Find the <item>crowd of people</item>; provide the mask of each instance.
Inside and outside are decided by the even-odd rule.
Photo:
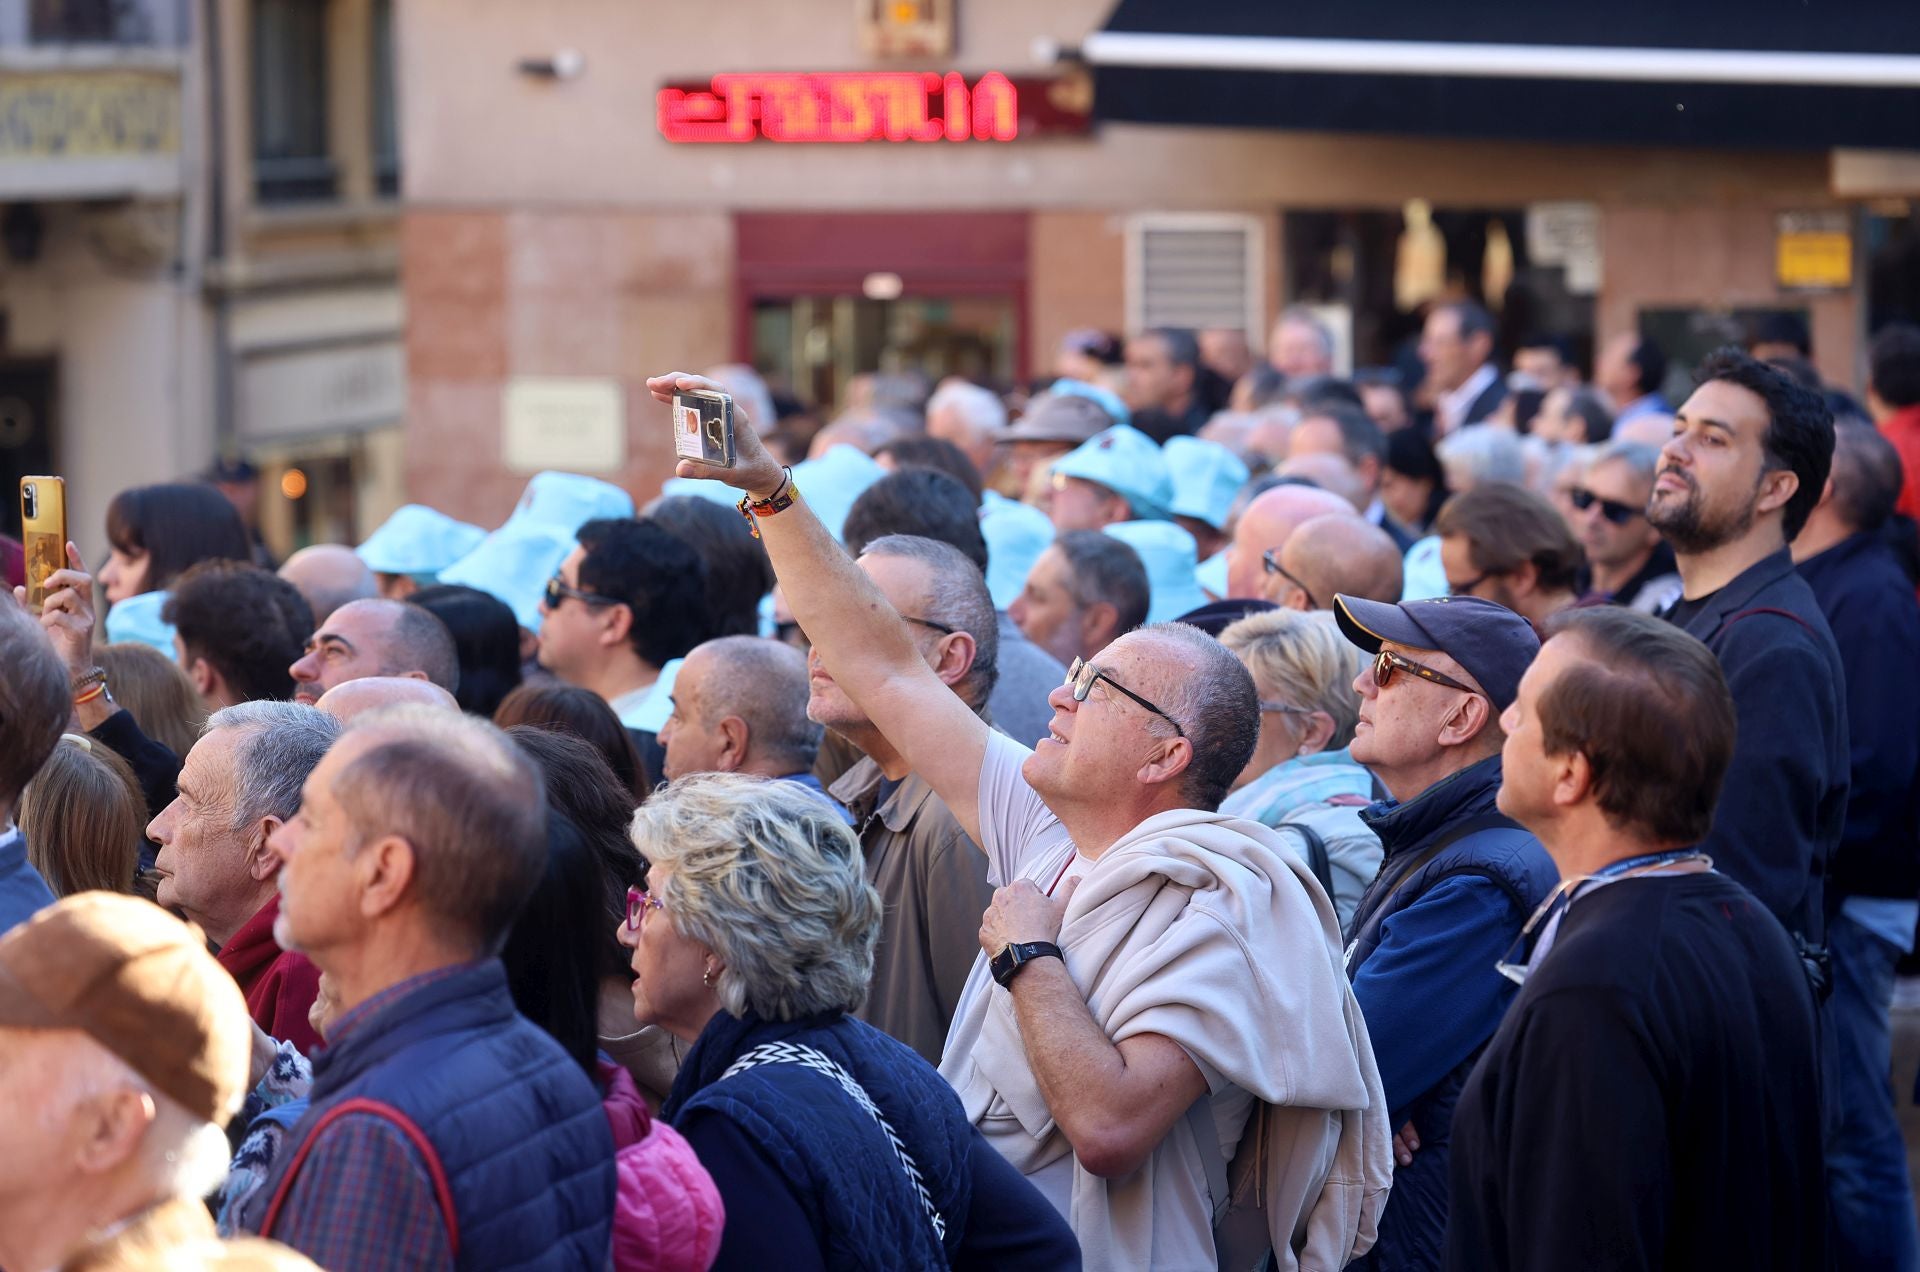
[[[1890,1079],[1892,986],[1920,922],[1920,329],[1877,334],[1866,404],[1819,382],[1804,329],[1778,323],[1700,363],[1685,394],[1652,342],[1625,336],[1600,349],[1590,383],[1551,336],[1500,351],[1488,312],[1464,299],[1429,313],[1415,369],[1335,376],[1333,338],[1307,311],[1282,313],[1260,360],[1243,332],[1073,333],[1031,392],[893,372],[860,377],[824,428],[739,365],[649,380],[654,397],[717,388],[733,397],[737,461],[726,469],[685,461],[659,492],[543,472],[492,531],[410,504],[359,545],[307,545],[276,567],[251,524],[243,472],[121,492],[96,571],[72,543],[39,611],[0,602],[0,1267],[1297,1269],[1920,1268],[1920,1239]]]

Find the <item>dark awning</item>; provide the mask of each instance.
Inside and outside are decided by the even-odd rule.
[[[1500,0],[1438,5],[1428,0],[1347,0],[1309,5],[1280,0],[1120,0],[1104,28],[1086,39],[1079,52],[1094,69],[1096,119],[1111,121],[1651,145],[1824,149],[1839,146],[1920,150],[1920,11],[1911,0],[1878,0],[1874,3],[1765,5],[1723,0],[1622,0],[1603,6]]]

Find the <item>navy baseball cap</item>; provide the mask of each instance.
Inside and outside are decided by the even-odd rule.
[[[1478,597],[1452,596],[1391,604],[1336,594],[1332,604],[1340,629],[1349,641],[1370,654],[1376,654],[1384,642],[1445,653],[1461,665],[1485,691],[1497,710],[1504,711],[1515,699],[1520,680],[1541,646],[1529,621],[1504,606]]]

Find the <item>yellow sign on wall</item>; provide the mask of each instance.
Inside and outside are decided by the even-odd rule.
[[[179,148],[180,89],[174,74],[139,71],[60,71],[12,73],[0,78],[0,159],[127,158],[175,154]]]
[[[1776,224],[1776,282],[1781,289],[1801,291],[1845,290],[1852,285],[1853,245],[1847,214],[1841,211],[1781,213]]]

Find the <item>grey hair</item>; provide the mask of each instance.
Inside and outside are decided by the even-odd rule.
[[[958,414],[970,433],[980,437],[993,437],[1006,428],[1007,412],[999,397],[986,388],[969,383],[958,383],[945,386],[936,391],[927,403],[928,418],[942,410],[951,408]]]
[[[1837,424],[1831,473],[1834,509],[1848,529],[1857,532],[1878,532],[1895,513],[1904,476],[1899,453],[1892,443],[1870,423],[1849,419]]]
[[[1460,465],[1471,473],[1476,483],[1501,482],[1518,485],[1524,484],[1526,477],[1525,455],[1517,434],[1490,424],[1474,424],[1462,428],[1437,442],[1436,451],[1444,466]]]
[[[1256,677],[1256,688],[1262,679],[1291,701],[1287,704],[1325,713],[1333,720],[1334,730],[1326,745],[1329,750],[1341,749],[1352,741],[1361,701],[1352,686],[1364,663],[1359,650],[1341,635],[1334,625],[1323,620],[1331,615],[1280,609],[1255,614],[1231,624],[1220,635],[1221,644],[1240,659]]]
[[[1293,325],[1305,327],[1311,330],[1320,346],[1324,356],[1331,358],[1335,351],[1335,340],[1330,327],[1308,308],[1296,305],[1283,309],[1275,324],[1275,330],[1282,326]]]
[[[886,535],[867,544],[861,555],[910,559],[926,566],[927,613],[915,616],[939,622],[972,636],[975,648],[972,667],[956,689],[971,706],[985,704],[997,680],[998,619],[982,572],[960,550],[947,543],[913,535]]]
[[[1159,623],[1140,630],[1144,633],[1176,645],[1193,658],[1194,665],[1176,677],[1170,703],[1160,704],[1178,720],[1192,748],[1193,758],[1183,777],[1183,792],[1190,807],[1214,812],[1251,759],[1257,744],[1260,720],[1257,689],[1245,665],[1214,638],[1198,628],[1178,623]],[[1155,725],[1168,727],[1155,716]]]
[[[710,947],[724,964],[713,985],[723,1008],[737,1018],[750,1010],[770,1021],[790,1020],[829,1011],[854,1011],[864,1001],[872,975],[883,910],[878,892],[867,882],[860,844],[831,805],[795,783],[733,774],[704,774],[682,778],[661,789],[635,813],[631,829],[635,846],[661,873],[655,884],[666,917],[677,934]]]
[[[1138,553],[1127,543],[1101,531],[1072,531],[1061,534],[1054,542],[1068,566],[1068,592],[1081,610],[1102,602],[1114,605],[1117,615],[1117,632],[1124,633],[1144,624],[1150,607],[1150,583]]]
[[[751,751],[790,764],[796,772],[811,768],[823,739],[824,727],[807,717],[810,689],[806,656],[787,644],[752,636],[732,636],[715,639],[697,648],[711,655],[715,664],[700,687],[697,709],[705,726],[730,715],[747,723]]]
[[[343,727],[335,717],[312,706],[261,699],[225,708],[210,716],[203,730],[203,737],[223,728],[241,732],[236,751],[236,779],[233,803],[236,829],[270,816],[287,821],[298,811],[303,783],[337,739]]]
[[[1640,443],[1629,441],[1615,441],[1600,447],[1590,458],[1585,467],[1588,472],[1606,463],[1620,463],[1627,467],[1636,481],[1650,491],[1658,470],[1660,455],[1657,449]]]

